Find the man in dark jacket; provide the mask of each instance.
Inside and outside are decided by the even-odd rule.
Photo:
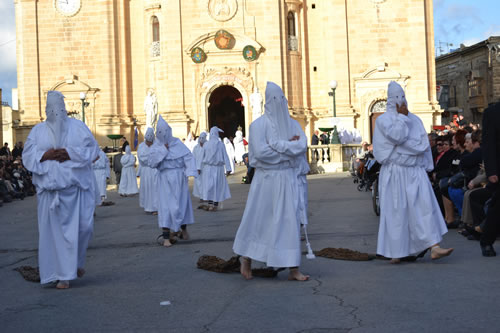
[[[487,187],[492,194],[487,213],[482,235],[480,240],[480,244],[483,256],[495,256],[496,253],[492,245],[495,241],[497,235],[500,228],[500,186],[499,182],[500,170],[500,102],[489,106],[484,112],[483,117],[482,148],[485,170],[488,181]]]
[[[20,140],[17,144],[16,142],[14,149],[12,151],[12,156],[15,161],[18,156],[22,156],[23,148],[23,144]]]
[[[11,156],[11,152],[8,146],[8,144],[6,141],[4,145],[1,149],[0,147],[0,156],[5,156],[9,157]]]

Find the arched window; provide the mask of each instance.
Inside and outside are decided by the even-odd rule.
[[[160,27],[158,18],[155,16],[153,16],[152,19],[152,34],[153,38],[152,41],[155,42],[159,42],[160,40]]]
[[[298,43],[296,31],[295,13],[293,11],[289,11],[287,17],[287,24],[288,46],[288,50],[293,51],[297,51],[298,49]]]
[[[295,25],[295,16],[293,12],[291,10],[288,14],[287,18],[288,26],[288,36],[296,36]]]
[[[158,18],[156,16],[152,16],[151,22],[152,32],[151,54],[152,57],[159,57],[160,55],[160,26]]]

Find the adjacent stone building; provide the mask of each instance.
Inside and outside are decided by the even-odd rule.
[[[462,113],[467,121],[477,123],[482,121],[482,113],[489,103],[500,101],[500,36],[494,36],[468,47],[462,46],[458,49],[450,53],[436,57],[436,72],[438,89],[440,90],[439,99],[441,107],[446,111],[443,114],[443,124],[448,123],[453,115]]]
[[[60,90],[66,97],[67,108],[73,116],[82,118],[81,92],[85,92],[85,121],[102,145],[110,145],[107,134],[123,134],[131,140],[135,123],[142,135],[145,131],[144,101],[148,90],[152,89],[157,97],[159,113],[174,127],[174,134],[182,138],[190,132],[197,134],[215,124],[225,129],[227,136],[232,136],[240,124],[246,134],[253,119],[250,95],[258,89],[263,96],[267,80],[281,85],[289,101],[291,115],[303,125],[307,135],[319,127],[331,127],[334,107],[328,82],[336,80],[338,85],[335,91],[336,115],[346,128],[358,128],[365,139],[370,140],[374,120],[379,112],[384,110],[388,82],[393,79],[406,88],[410,110],[419,115],[428,129],[441,117],[436,98],[433,19],[433,4],[431,0],[140,0],[14,0],[16,10],[18,83],[21,119],[15,130],[20,140],[24,139],[33,125],[43,120],[46,95],[48,90]]]

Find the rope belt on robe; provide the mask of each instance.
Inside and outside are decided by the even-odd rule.
[[[50,193],[55,193],[54,197],[49,207],[51,211],[55,210],[56,207],[59,207],[60,203],[59,196],[59,191],[57,190],[53,190],[49,191],[46,191]]]

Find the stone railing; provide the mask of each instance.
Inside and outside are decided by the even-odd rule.
[[[151,43],[151,57],[159,57],[160,55],[160,41],[156,41]]]
[[[288,39],[288,50],[293,51],[298,51],[298,40],[296,36],[290,36],[289,34]]]
[[[319,145],[309,146],[307,156],[311,169],[311,173],[340,172],[349,170],[352,158],[362,147],[360,144],[330,144],[328,145]]]

